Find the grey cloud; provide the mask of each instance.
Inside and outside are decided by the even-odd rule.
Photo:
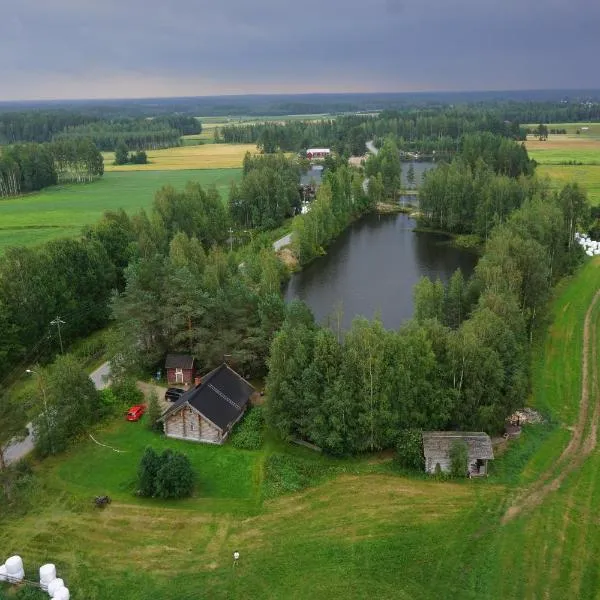
[[[593,0],[483,0],[374,0],[368,3],[356,0],[308,0],[292,2],[284,0],[220,0],[216,2],[181,0],[160,3],[137,0],[19,0],[0,23],[0,99],[71,94],[89,96],[101,80],[110,97],[111,77],[118,95],[143,96],[156,85],[157,94],[170,90],[195,93],[287,91],[380,91],[427,89],[481,89],[559,87],[600,87],[600,78],[594,65],[600,46],[596,35],[600,20],[600,4]]]

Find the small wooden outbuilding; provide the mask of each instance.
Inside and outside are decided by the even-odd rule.
[[[195,360],[193,356],[186,354],[170,353],[166,355],[165,366],[167,374],[167,381],[169,385],[186,384],[191,384],[194,382],[195,368]]]
[[[227,365],[223,363],[204,377],[200,383],[186,392],[161,415],[165,434],[169,437],[194,441],[221,444],[225,441],[235,423],[242,417],[252,396],[256,393],[255,389],[243,378]]]
[[[439,431],[435,432],[423,432],[422,436],[425,461],[425,472],[435,474],[438,465],[441,472],[450,472],[451,468],[450,450],[456,441],[462,441],[467,445],[468,453],[468,473],[472,476],[483,476],[487,474],[487,462],[494,458],[492,445],[490,437],[486,433],[480,432]]]

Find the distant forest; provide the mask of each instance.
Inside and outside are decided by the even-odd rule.
[[[121,116],[117,118],[108,115],[61,111],[25,111],[0,113],[0,144],[10,144],[28,142],[40,143],[61,140],[91,139],[101,151],[113,151],[119,143],[124,143],[129,148],[135,150],[152,149],[177,146],[182,135],[197,134],[202,130],[201,123],[192,116],[174,115],[149,118]]]
[[[433,107],[456,105],[504,104],[510,112],[510,106],[532,106],[532,114],[538,114],[536,106],[545,105],[549,111],[545,120],[562,121],[572,120],[576,112],[579,116],[573,120],[587,120],[598,118],[586,113],[590,102],[597,105],[600,100],[600,90],[531,90],[527,91],[391,93],[353,94],[310,94],[215,96],[176,98],[157,98],[135,99],[8,102],[0,103],[0,113],[30,111],[71,112],[102,119],[180,114],[185,115],[212,117],[235,116],[282,116],[294,114],[313,114],[353,112],[361,111],[370,112],[388,109],[399,109]],[[537,122],[537,118],[522,119],[522,122]],[[562,110],[554,112],[552,106]],[[595,109],[597,115],[598,105]]]

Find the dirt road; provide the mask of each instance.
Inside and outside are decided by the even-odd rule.
[[[558,459],[533,483],[522,491],[505,513],[502,522],[507,523],[525,510],[539,505],[549,493],[558,489],[565,478],[582,464],[594,449],[597,443],[598,422],[600,415],[600,403],[598,397],[598,383],[596,322],[594,318],[594,309],[600,297],[600,290],[595,295],[586,313],[583,336],[582,367],[582,383],[579,415],[571,440]]]

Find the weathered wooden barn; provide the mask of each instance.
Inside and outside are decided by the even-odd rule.
[[[194,441],[221,444],[225,441],[233,426],[243,415],[251,398],[256,392],[250,384],[225,363],[203,377],[202,382],[184,393],[181,398],[166,410],[161,417],[165,434],[169,437]]]
[[[167,381],[169,385],[184,384],[191,384],[194,382],[195,370],[195,360],[193,356],[186,354],[170,353],[166,355],[165,366],[167,374]]]
[[[468,451],[468,473],[472,476],[483,476],[487,474],[487,462],[494,458],[492,445],[490,437],[486,433],[480,432],[438,431],[434,432],[423,432],[422,436],[425,461],[425,472],[430,473],[435,473],[438,465],[441,472],[449,472],[451,468],[450,450],[457,440],[466,443]]]

